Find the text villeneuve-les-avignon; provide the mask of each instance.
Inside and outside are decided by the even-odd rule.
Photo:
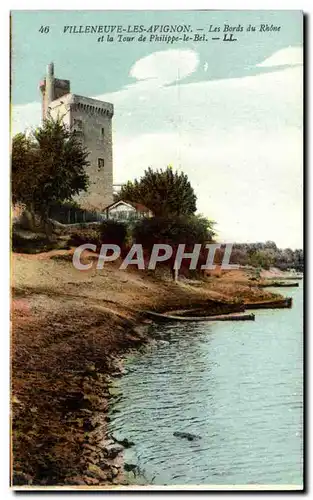
[[[189,24],[184,24],[170,25],[166,24],[160,25],[150,25],[146,26],[141,24],[142,25],[64,25],[63,30],[63,34],[118,34],[129,33],[133,34],[148,33],[154,34],[159,33],[193,33],[193,27]],[[246,28],[241,24],[233,26],[225,23],[223,26],[215,26],[214,24],[200,28],[210,33],[217,32],[222,32],[226,33],[233,32],[254,31],[267,32],[280,31],[281,27],[271,24],[264,23],[253,27],[249,24]]]

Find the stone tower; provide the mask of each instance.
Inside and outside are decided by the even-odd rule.
[[[108,205],[113,202],[113,166],[112,143],[112,120],[114,109],[111,103],[77,95],[70,92],[70,81],[54,78],[54,66],[52,62],[47,67],[46,77],[40,84],[40,89],[42,93],[42,116],[44,120],[49,115],[53,118],[61,118],[64,124],[75,132],[89,152],[90,165],[87,169],[90,183],[88,192],[80,194],[76,199],[82,208],[101,211]]]

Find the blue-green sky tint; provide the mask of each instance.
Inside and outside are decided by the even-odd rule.
[[[254,67],[273,53],[287,46],[302,46],[302,36],[301,13],[293,11],[206,11],[13,11],[12,29],[13,49],[12,55],[13,73],[13,102],[18,104],[30,102],[38,99],[38,80],[44,73],[47,62],[54,61],[58,74],[75,82],[75,92],[84,95],[94,95],[115,91],[134,81],[129,75],[129,68],[139,59],[155,51],[166,50],[170,48],[181,49],[189,48],[198,52],[200,61],[198,69],[184,82],[230,78],[256,74],[269,70]],[[64,26],[69,25],[168,25],[184,24],[192,26],[193,32],[198,28],[228,24],[234,26],[251,24],[266,23],[281,27],[280,31],[266,33],[258,31],[252,34],[245,31],[240,34],[240,43],[206,43],[197,42],[189,43],[187,48],[185,42],[178,42],[173,45],[165,43],[97,43],[98,34],[63,34]],[[49,26],[51,31],[47,34],[39,33],[40,26]],[[204,72],[204,65],[208,61],[208,70]]]

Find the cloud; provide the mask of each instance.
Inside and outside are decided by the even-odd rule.
[[[172,50],[155,52],[137,61],[130,70],[130,75],[138,80],[144,80],[153,79],[164,84],[181,80],[195,71],[199,63],[199,58],[197,53],[191,50]]]
[[[117,92],[96,97],[115,104],[115,114],[113,122],[114,152],[114,182],[119,183],[140,176],[148,166],[163,167],[170,163],[187,173],[198,197],[198,210],[218,222],[219,239],[226,241],[256,241],[273,240],[283,247],[302,247],[302,67],[295,66],[253,76],[215,81],[204,81],[172,86],[155,85],[155,80],[148,80],[149,71],[136,74],[148,77]],[[35,122],[40,120],[39,103],[14,108],[13,119],[23,131],[24,123],[30,123],[32,111]],[[177,74],[177,65],[171,69],[172,77]]]
[[[40,123],[41,117],[41,103],[37,102],[29,103],[23,105],[19,105],[13,106],[11,115],[12,117],[12,133],[13,135],[19,132],[24,132],[22,131],[28,130],[36,126]]]
[[[291,47],[291,46],[280,50],[276,52],[266,59],[261,63],[256,66],[260,67],[275,67],[284,66],[303,65],[303,51],[302,47]]]
[[[122,181],[141,175],[147,166],[154,168],[171,164],[187,173],[198,198],[197,205],[199,211],[218,222],[219,237],[221,241],[263,241],[272,239],[282,246],[301,246],[302,236],[302,131],[291,129],[282,130],[274,134],[262,133],[244,128],[222,133],[210,127],[200,133],[161,132],[143,134],[139,136],[117,136],[114,151],[117,178]]]

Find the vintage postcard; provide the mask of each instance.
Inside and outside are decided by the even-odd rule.
[[[11,11],[11,215],[12,269],[11,412],[11,486],[17,489],[124,489],[303,490],[303,12],[294,10],[188,11]]]

